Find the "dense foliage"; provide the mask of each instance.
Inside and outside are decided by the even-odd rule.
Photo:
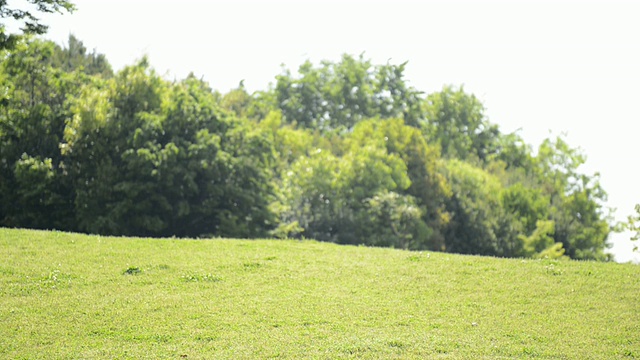
[[[27,40],[4,52],[0,66],[0,226],[69,230],[102,234],[152,236],[306,237],[331,242],[512,257],[561,257],[604,260],[611,220],[603,204],[607,197],[596,177],[579,172],[585,157],[561,138],[545,140],[535,151],[516,134],[505,134],[486,119],[481,101],[461,88],[449,86],[426,96],[404,81],[404,64],[374,65],[366,58],[344,55],[339,62],[304,63],[296,73],[284,68],[271,88],[251,94],[242,85],[222,95],[192,75],[181,81],[168,81],[154,72],[145,59],[114,74],[104,55],[88,52],[79,40],[71,36],[65,48],[42,40]]]

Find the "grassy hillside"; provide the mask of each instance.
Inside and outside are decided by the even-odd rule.
[[[573,359],[640,358],[640,265],[608,263],[503,259],[344,246],[306,241],[173,240],[113,238],[51,232],[0,229],[0,358],[170,358],[174,359],[225,358],[385,358],[546,358]]]

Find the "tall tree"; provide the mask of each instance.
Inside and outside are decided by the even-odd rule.
[[[336,63],[325,61],[317,68],[309,60],[299,67],[297,76],[292,75],[288,69],[276,77],[277,81],[274,91],[277,105],[282,112],[285,121],[304,127],[317,129],[324,131],[350,129],[361,120],[374,117],[394,118],[404,118],[410,125],[417,125],[420,111],[419,107],[420,101],[418,92],[406,84],[403,73],[406,64],[373,66],[370,60],[365,60],[362,55],[358,58],[343,54],[341,61]]]
[[[70,115],[68,100],[77,94],[82,85],[88,81],[86,77],[64,71],[54,66],[52,59],[55,53],[55,46],[52,42],[37,40],[19,43],[8,54],[0,66],[0,79],[4,92],[0,97],[1,104],[0,111],[0,177],[5,188],[0,195],[0,224],[7,226],[24,226],[42,228],[73,229],[73,191],[67,180],[63,157],[59,145],[62,140],[67,119]]]
[[[82,72],[88,75],[99,75],[105,78],[113,76],[112,68],[104,54],[97,53],[95,49],[91,52],[88,52],[82,41],[70,33],[67,45],[62,47],[56,45],[53,57],[53,62],[54,66],[58,67],[67,72],[78,71]]]

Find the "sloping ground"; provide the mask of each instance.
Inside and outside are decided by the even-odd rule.
[[[401,358],[538,358],[587,359],[640,358],[640,266],[614,263],[504,259],[333,245],[309,241],[276,241],[147,239],[113,238],[54,232],[0,229],[0,358],[188,358],[249,358]]]

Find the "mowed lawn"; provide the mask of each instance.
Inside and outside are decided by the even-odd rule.
[[[617,359],[640,358],[640,266],[627,264],[494,258],[335,245],[310,241],[141,239],[92,236],[53,232],[0,229],[0,358],[5,359],[159,359],[370,358],[374,359],[483,358]]]

